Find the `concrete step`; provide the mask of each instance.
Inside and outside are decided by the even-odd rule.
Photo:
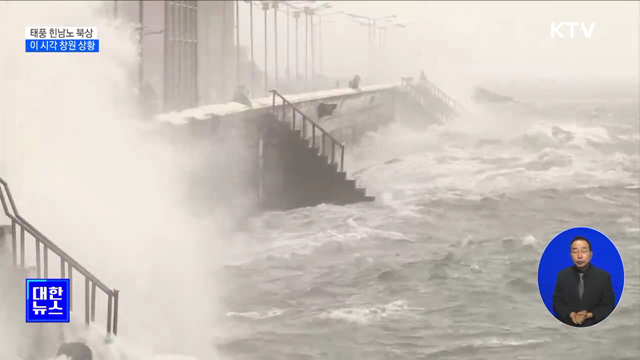
[[[356,180],[348,179],[345,171],[339,168],[340,153],[336,153],[335,162],[330,162],[330,154],[321,153],[321,142],[312,147],[311,140],[302,138],[302,131],[298,129],[292,129],[289,124],[281,123],[277,125],[276,144],[281,147],[281,156],[284,161],[292,161],[288,166],[291,176],[287,185],[293,196],[285,196],[281,199],[269,199],[269,208],[283,210],[306,206],[313,206],[322,203],[347,204],[364,201],[372,201],[372,197],[367,197],[365,189],[356,187]]]
[[[335,173],[336,175],[336,177],[335,177],[337,181],[345,181],[346,179],[346,172],[340,171],[339,171]]]

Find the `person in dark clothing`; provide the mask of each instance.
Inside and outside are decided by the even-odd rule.
[[[597,324],[609,316],[615,308],[615,297],[610,274],[606,271],[596,267],[590,263],[593,254],[590,243],[585,237],[575,237],[570,244],[571,255],[574,265],[559,271],[553,299],[553,307],[559,320],[568,325],[579,327],[587,327]]]
[[[357,90],[360,88],[360,84],[361,78],[358,76],[360,75],[355,75],[353,79],[350,82],[349,80],[349,84],[348,84],[351,89]]]
[[[420,81],[423,82],[427,82],[427,78],[424,72],[425,71],[421,71],[420,77]]]

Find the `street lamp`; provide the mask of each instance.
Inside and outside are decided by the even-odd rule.
[[[312,77],[315,77],[315,59],[314,36],[313,21],[313,17],[318,10],[331,8],[331,4],[325,3],[324,4],[316,7],[304,6],[304,12],[306,16],[307,30],[308,32],[309,28],[309,24],[310,22],[311,58],[311,67]],[[309,40],[309,36],[307,33],[305,44],[305,70],[308,71],[308,63],[307,59],[308,53],[307,47],[308,47],[307,41]],[[308,82],[308,72],[305,77]]]
[[[380,26],[378,27],[379,31],[378,44],[381,49],[386,45],[386,31],[390,28],[398,27],[401,28],[405,28],[405,24],[394,23],[396,24],[391,24],[384,26]]]
[[[277,14],[279,5],[278,1],[273,1],[272,3],[272,7],[274,11],[274,55],[275,59],[274,63],[275,67],[275,88],[279,87],[278,86],[278,43]]]
[[[237,76],[236,83],[237,88],[240,84],[241,80],[241,63],[240,56],[241,58],[240,51],[240,25],[239,8],[239,4],[240,0],[235,0],[236,26],[236,78]]]
[[[253,18],[253,0],[245,0],[245,2],[249,3],[250,21],[250,47],[251,65],[250,63],[251,69],[251,95],[255,97],[255,67],[256,67],[254,55],[254,41],[253,37],[254,33],[253,27],[254,23]]]
[[[269,3],[265,1],[266,2],[262,2],[262,9],[264,12],[264,49],[265,53],[264,62],[264,80],[265,94],[268,94],[268,69],[267,67],[268,63],[267,59],[268,51],[267,20],[269,7]]]
[[[295,11],[294,14],[296,32],[295,39],[296,44],[295,47],[296,59],[295,63],[296,67],[296,79],[295,77],[296,83],[299,79],[299,19],[301,15],[301,11]]]
[[[384,69],[387,65],[387,54],[385,50],[386,44],[386,33],[388,29],[393,28],[405,28],[405,24],[394,23],[396,24],[390,24],[378,27],[378,49],[380,50],[379,55],[379,60],[380,69]]]
[[[298,76],[297,54],[298,50],[298,20],[300,16],[300,9],[291,5],[295,4],[306,3],[315,3],[315,0],[310,0],[306,1],[285,1],[281,3],[287,7],[286,14],[286,54],[286,64],[287,68],[286,75],[289,81],[291,77],[290,56],[290,20],[290,10],[292,9],[296,10],[293,14],[296,24],[296,81]]]
[[[334,12],[322,14],[318,14],[318,24],[319,30],[318,28],[319,42],[319,71],[322,76],[324,72],[323,69],[323,47],[322,26],[322,18],[329,16],[341,14],[345,13],[342,11],[336,11]]]
[[[359,22],[359,24],[367,26],[369,31],[368,33],[369,43],[369,61],[369,77],[373,77],[373,62],[375,41],[376,27],[378,22],[385,20],[396,18],[396,15],[391,15],[375,18],[355,14],[349,13],[345,14],[355,19],[359,19],[366,20],[366,24]]]

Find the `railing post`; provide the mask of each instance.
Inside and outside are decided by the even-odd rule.
[[[344,171],[344,161],[345,145],[343,144],[341,144],[341,153],[340,170],[341,172]]]
[[[117,336],[118,330],[118,313],[119,295],[119,291],[114,289],[113,291],[114,295],[114,305],[113,326],[113,334]]]
[[[276,96],[276,92],[277,91],[273,90],[271,91],[273,95],[272,98],[272,111],[276,110],[275,109]]]
[[[94,322],[95,320],[95,313],[96,293],[96,284],[94,283],[92,283],[91,296],[91,321]]]
[[[16,229],[16,225],[15,220],[12,220],[11,226],[12,230],[12,240],[13,258],[13,262],[14,266],[18,266],[17,259],[17,248]]]
[[[315,133],[316,125],[314,124],[312,124],[312,147],[315,148],[315,143],[316,131]]]
[[[321,148],[322,146],[321,153],[322,155],[326,155],[326,132],[324,131],[322,131],[322,143]]]
[[[74,310],[73,309],[73,268],[71,264],[72,263],[67,263],[68,267],[68,269],[67,273],[69,280],[69,301],[70,311]]]
[[[21,227],[20,235],[21,233],[20,240],[20,263],[22,268],[24,268],[26,266],[25,261],[25,231],[23,227]]]
[[[88,277],[85,277],[85,325],[88,326],[90,325],[90,296],[89,291],[90,281]]]
[[[113,306],[113,296],[112,294],[108,294],[107,317],[107,335],[110,335],[112,331],[112,326]]]
[[[48,278],[48,248],[47,246],[43,244],[43,263],[44,267],[43,271],[43,275],[45,279]]]
[[[335,163],[335,148],[336,144],[335,140],[332,139],[331,143],[332,145],[331,158],[331,162],[332,164]]]
[[[305,139],[306,139],[306,121],[307,119],[305,115],[303,114],[301,114],[302,118],[302,138]]]
[[[296,126],[295,127],[296,123],[296,113],[295,109],[293,109],[292,116],[292,129],[295,130]]]
[[[286,107],[285,105],[286,103],[283,97],[282,102],[282,117],[283,115],[282,121],[285,122],[286,120]]]
[[[36,268],[37,278],[40,278],[41,276],[41,272],[40,253],[40,243],[38,239],[36,238],[33,240],[35,241],[36,251]]]

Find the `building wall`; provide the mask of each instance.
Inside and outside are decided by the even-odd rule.
[[[236,70],[235,65],[235,5],[235,1],[198,1],[198,81],[199,103],[203,105],[228,101],[231,99],[234,90],[237,85],[235,79]]]
[[[197,83],[198,93],[197,104],[202,105],[229,101],[237,85],[236,76],[235,26],[235,1],[213,1],[199,0],[197,14]],[[163,33],[156,33],[165,30],[165,1],[143,1],[143,19],[146,33],[154,33],[143,36],[143,65],[144,81],[148,81],[161,100],[164,90],[165,37]],[[139,1],[110,1],[111,6],[117,6],[117,13],[119,18],[126,23],[138,23],[140,14],[139,7]]]

